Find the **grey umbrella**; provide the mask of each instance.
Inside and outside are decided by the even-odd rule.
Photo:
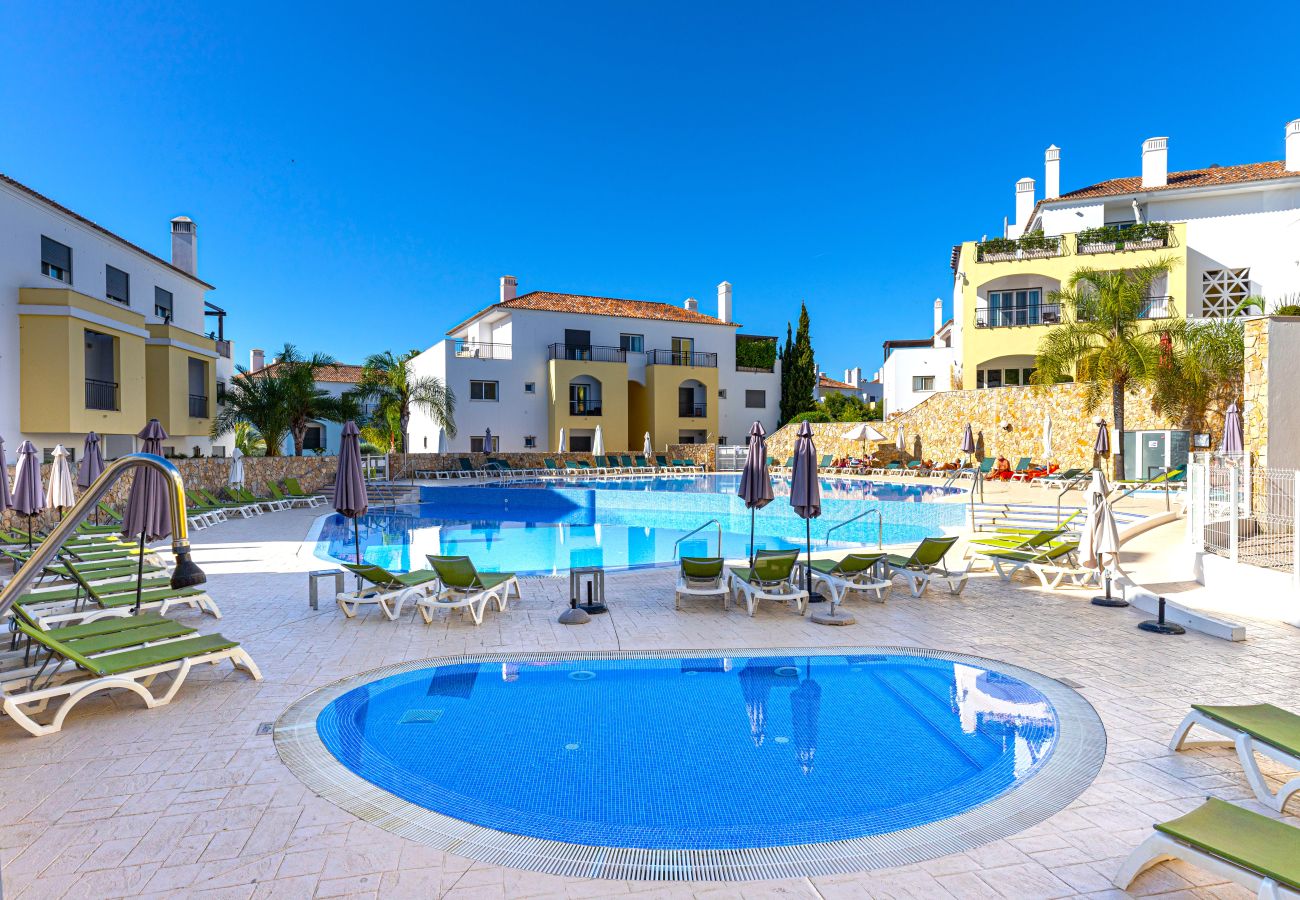
[[[359,442],[359,430],[354,422],[350,420],[343,426],[336,476],[333,507],[338,513],[353,520],[353,529],[357,564],[361,564],[358,518],[366,513],[368,506],[368,498],[362,466]]]
[[[960,451],[969,455],[975,452],[976,446],[972,426],[968,423],[965,428],[960,447]]]
[[[1104,455],[1110,453],[1110,445],[1109,432],[1105,422],[1101,422],[1098,426],[1099,430],[1094,449],[1097,454]]]
[[[1225,455],[1240,455],[1244,453],[1244,439],[1242,421],[1237,405],[1234,401],[1228,408],[1226,414],[1220,452]]]
[[[13,504],[8,478],[7,469],[7,464],[4,449],[4,439],[0,436],[0,513],[7,509],[12,508]]]
[[[741,476],[737,494],[751,511],[750,568],[754,565],[755,547],[755,512],[771,502],[774,496],[771,480],[767,465],[767,454],[765,440],[765,431],[760,422],[755,421],[750,429],[746,461]]]
[[[811,602],[811,519],[821,515],[821,501],[816,452],[811,426],[807,421],[800,423],[794,447],[790,504],[796,514],[806,521],[806,588]]]
[[[485,428],[484,439],[484,445],[483,452],[490,455],[493,451],[492,446],[492,432],[489,426],[488,428]]]
[[[85,488],[95,481],[103,471],[104,466],[102,454],[100,450],[100,437],[92,430],[86,436],[83,447],[82,460],[78,469],[77,483],[80,487]]]
[[[34,517],[46,507],[41,474],[41,464],[37,450],[31,442],[25,440],[19,447],[11,502],[12,508],[28,518],[28,550],[33,546],[32,534]]]
[[[168,506],[168,486],[165,476],[156,469],[137,466],[133,475],[132,485],[123,517],[122,532],[124,536],[139,535],[136,597],[133,612],[138,614],[142,600],[144,551],[146,543],[172,534]],[[168,436],[157,418],[152,418],[137,436],[142,440],[141,452],[161,457],[163,453],[162,443]]]

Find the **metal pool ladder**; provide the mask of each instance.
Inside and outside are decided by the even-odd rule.
[[[881,511],[878,507],[869,509],[850,518],[839,522],[829,528],[825,535],[826,546],[829,546],[831,533],[837,529],[870,515],[875,514],[878,520],[878,538],[877,545],[880,550],[883,545],[883,516]]]
[[[677,558],[678,551],[680,544],[688,538],[701,531],[711,525],[717,526],[717,555],[721,558],[722,538],[722,531],[720,521],[715,518],[708,521],[698,526],[694,529],[681,537],[674,543],[674,558]]]

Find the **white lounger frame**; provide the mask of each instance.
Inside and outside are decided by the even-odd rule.
[[[712,585],[708,584],[708,579],[688,579],[680,576],[674,590],[675,609],[680,610],[682,597],[707,599],[708,598],[722,598],[724,611],[729,610],[732,591],[725,583],[727,575],[725,571],[714,580]]]
[[[992,560],[993,567],[1002,580],[1009,582],[1014,574],[1022,569],[1027,569],[1037,577],[1044,588],[1055,591],[1067,580],[1069,587],[1085,587],[1100,584],[1099,572],[1079,566],[1063,565],[1051,562],[1014,561],[995,557],[984,557]]]
[[[1280,885],[1274,880],[1183,843],[1162,832],[1155,832],[1134,850],[1123,864],[1113,880],[1113,885],[1124,891],[1142,872],[1162,862],[1173,859],[1184,861],[1205,871],[1256,891],[1260,900],[1295,900],[1300,897],[1300,893]]]
[[[950,569],[945,572],[940,570],[920,571],[889,565],[891,583],[895,575],[903,575],[912,598],[920,598],[933,581],[945,583],[950,593],[957,596],[961,593],[969,577],[972,561],[966,561],[965,566],[959,570]]]
[[[1262,755],[1294,770],[1300,770],[1300,758],[1219,721],[1193,708],[1182,721],[1169,744],[1171,750],[1177,752],[1189,747],[1222,746],[1234,746],[1248,782],[1260,802],[1281,813],[1290,797],[1300,792],[1300,776],[1290,779],[1275,793],[1270,789],[1254,755]],[[1228,741],[1188,741],[1188,734],[1195,725],[1228,738]]]
[[[509,581],[493,588],[471,593],[448,589],[431,596],[423,597],[416,602],[416,607],[427,626],[432,624],[434,609],[462,609],[468,612],[476,626],[481,625],[488,602],[494,599],[498,611],[504,612],[508,604],[509,585],[513,582]]]
[[[386,588],[370,585],[358,590],[339,592],[336,596],[336,601],[346,617],[350,619],[355,617],[360,606],[376,605],[385,617],[391,621],[400,617],[403,606],[407,600],[418,600],[426,596],[428,591],[436,586],[436,581],[431,581],[426,584],[396,588]]]
[[[26,609],[40,628],[48,630],[51,626],[90,622],[103,618],[130,615],[134,607],[130,605],[107,608],[101,607],[89,598],[84,598],[80,609],[75,609],[77,601],[68,600],[52,601],[49,607],[34,609],[29,604]],[[222,614],[214,599],[204,591],[196,594],[142,602],[140,609],[166,615],[171,608],[177,606],[187,606],[221,619]]]
[[[812,572],[812,584],[815,592],[820,584],[830,589],[832,605],[838,606],[845,600],[849,592],[874,592],[876,601],[884,603],[886,594],[893,585],[892,580],[873,577],[869,571],[855,578],[850,578],[839,575],[818,572],[815,568]]]
[[[13,690],[17,685],[29,683],[30,679],[0,685],[4,712],[31,734],[38,737],[58,732],[71,709],[83,699],[100,691],[121,688],[138,694],[151,709],[170,703],[195,665],[205,663],[215,665],[228,658],[236,669],[244,669],[256,680],[262,680],[260,670],[246,651],[238,646],[110,676],[98,676],[68,681],[33,691]],[[173,678],[166,692],[159,696],[149,690],[156,676],[173,672]],[[42,725],[33,718],[45,710],[50,702],[64,697],[49,724]],[[23,708],[34,704],[36,708],[29,711]]]
[[[795,588],[790,578],[775,585],[764,585],[750,583],[736,575],[729,567],[726,571],[729,587],[733,600],[739,605],[742,597],[749,616],[753,617],[760,601],[765,600],[787,604],[793,599],[800,616],[805,614],[809,598],[807,591],[801,588]]]

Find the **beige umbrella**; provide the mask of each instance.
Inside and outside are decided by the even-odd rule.
[[[46,492],[46,507],[58,509],[60,520],[63,518],[64,510],[75,504],[75,493],[68,452],[61,444],[57,444],[54,449],[49,483]]]
[[[863,456],[869,456],[866,446],[868,441],[880,442],[888,439],[873,427],[866,423],[858,423],[841,435],[842,440],[861,441],[863,445]]]
[[[1087,512],[1080,540],[1078,553],[1080,564],[1086,568],[1095,569],[1105,579],[1106,591],[1104,596],[1093,598],[1093,604],[1105,606],[1128,606],[1127,601],[1111,597],[1110,588],[1112,577],[1119,573],[1118,560],[1120,544],[1117,525],[1108,498],[1109,486],[1101,469],[1094,469],[1086,496]]]

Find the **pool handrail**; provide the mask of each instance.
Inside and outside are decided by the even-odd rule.
[[[883,515],[880,507],[872,507],[848,519],[839,522],[831,526],[827,531],[825,535],[825,542],[828,547],[830,543],[830,534],[835,530],[874,513],[878,519],[878,535],[877,546],[880,550],[883,546]]]
[[[722,532],[720,520],[714,518],[698,526],[691,531],[677,539],[674,545],[673,559],[677,559],[680,544],[687,539],[710,525],[717,525],[717,554],[719,558],[722,554]]]

